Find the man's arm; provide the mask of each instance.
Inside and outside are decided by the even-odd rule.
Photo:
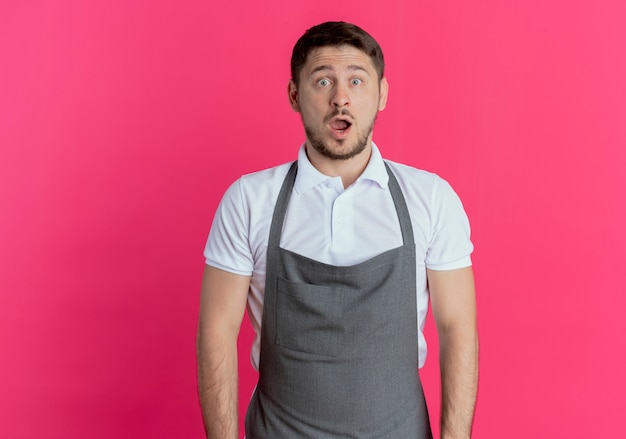
[[[238,439],[238,401],[237,397],[238,387],[237,338],[244,313],[250,281],[250,277],[233,274],[207,265],[203,276],[197,341],[197,361],[199,393],[206,433],[208,439]]]
[[[476,399],[478,378],[478,338],[476,324],[476,305],[473,272],[471,267],[461,269],[444,271],[428,270],[428,280],[433,312],[437,326],[439,336],[442,395],[441,428],[441,439],[470,439]]]

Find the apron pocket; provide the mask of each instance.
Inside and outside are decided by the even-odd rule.
[[[339,344],[341,328],[343,293],[335,288],[292,282],[279,277],[277,284],[277,296],[276,319],[277,323],[276,344],[290,349],[304,352],[328,356],[337,356],[339,351]]]

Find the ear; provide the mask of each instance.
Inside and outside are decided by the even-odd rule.
[[[378,110],[381,111],[386,107],[387,100],[388,96],[388,83],[386,77],[383,77],[380,82],[379,89],[379,101]]]
[[[288,86],[288,90],[287,88],[290,105],[293,111],[298,112],[299,112],[298,97],[298,92],[297,87],[294,81],[290,79]]]

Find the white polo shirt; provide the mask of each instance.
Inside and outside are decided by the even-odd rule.
[[[344,188],[340,177],[328,177],[314,168],[307,158],[304,145],[299,150],[297,175],[286,215],[281,238],[281,247],[304,256],[324,263],[341,266],[357,264],[403,244],[399,223],[392,198],[387,186],[388,176],[378,148],[373,143],[370,161],[361,176],[348,188]],[[258,370],[263,301],[265,282],[267,245],[274,206],[284,179],[291,163],[286,164],[243,176],[231,185],[222,199],[215,216],[204,253],[208,265],[240,275],[252,275],[248,301],[248,313],[256,335],[251,351],[251,363]],[[408,207],[415,239],[417,260],[417,288],[419,367],[425,363],[427,350],[423,329],[429,299],[427,286],[426,269],[449,270],[470,266],[472,248],[469,223],[460,200],[447,182],[434,174],[397,163],[387,161],[398,181]]]

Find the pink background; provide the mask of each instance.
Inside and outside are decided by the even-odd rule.
[[[294,159],[303,134],[298,115],[289,110],[286,93],[291,46],[307,27],[332,18],[356,22],[376,36],[385,51],[391,93],[387,108],[380,116],[374,136],[386,157],[433,171],[450,181],[464,201],[473,226],[482,354],[475,437],[483,439],[625,437],[626,381],[626,308],[624,262],[626,211],[626,6],[622,0],[431,1],[341,2],[322,0],[303,5],[294,1],[2,1],[0,15],[0,438],[198,438],[203,436],[195,379],[195,339],[203,247],[217,203],[226,187],[241,174]],[[437,350],[433,340],[430,359],[422,373],[433,418],[438,418]],[[247,360],[251,336],[247,325],[241,337],[242,409],[256,380]]]

